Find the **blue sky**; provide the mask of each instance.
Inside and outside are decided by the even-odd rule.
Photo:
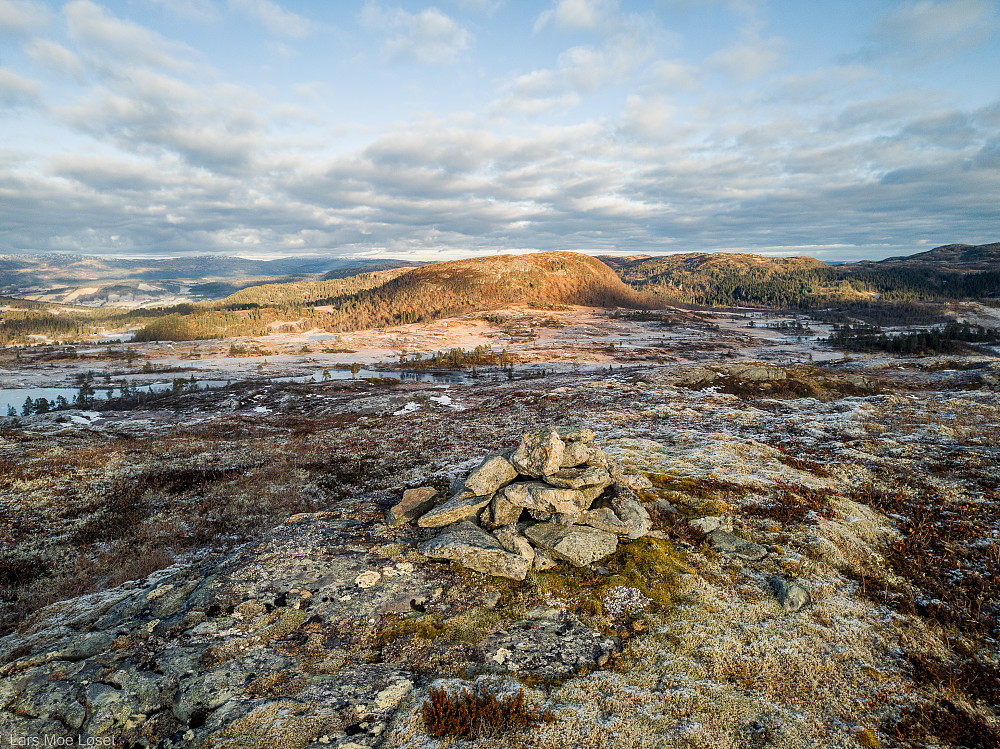
[[[908,254],[951,242],[979,243],[1000,241],[1000,3],[983,0],[922,0],[903,2],[825,2],[562,0],[441,0],[437,3],[363,0],[122,0],[118,2],[0,0],[0,252],[63,252],[140,256],[216,253],[274,257],[308,253],[440,260],[486,253],[564,249],[590,252],[643,253],[737,250],[838,260]]]

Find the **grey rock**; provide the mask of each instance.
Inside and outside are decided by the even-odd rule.
[[[502,546],[510,553],[517,554],[528,560],[529,564],[533,563],[535,555],[535,551],[529,542],[518,530],[517,525],[513,523],[497,528],[493,533]]]
[[[589,502],[583,494],[577,490],[554,487],[544,482],[536,481],[532,482],[520,482],[509,485],[503,489],[504,498],[513,505],[525,508],[535,517],[535,512],[549,514],[560,513],[576,517],[589,507]]]
[[[544,481],[556,487],[585,491],[599,488],[602,492],[611,482],[611,476],[605,467],[589,466],[585,468],[571,468],[563,469],[553,474],[544,477]]]
[[[397,528],[423,515],[434,507],[437,492],[433,487],[426,486],[404,491],[402,500],[387,512],[386,523],[391,528]]]
[[[417,522],[420,527],[443,527],[455,523],[476,518],[482,509],[488,505],[492,498],[491,496],[477,496],[467,491],[455,496],[421,516]]]
[[[601,467],[610,469],[611,465],[610,461],[602,448],[595,445],[590,445],[590,450],[589,455],[586,461],[586,465]]]
[[[779,603],[786,612],[793,613],[798,611],[811,603],[811,597],[808,591],[795,583],[786,580],[777,576],[772,576],[769,581],[771,587]]]
[[[765,548],[755,543],[746,540],[720,529],[716,529],[708,533],[715,547],[724,553],[732,555],[751,561],[758,561],[764,558],[768,553]]]
[[[588,428],[574,427],[555,427],[555,430],[561,440],[568,443],[573,442],[588,443],[593,442],[596,438],[596,433],[592,430]]]
[[[532,567],[533,571],[544,571],[555,567],[557,563],[547,552],[541,549],[535,549],[535,555]]]
[[[518,476],[518,471],[511,463],[503,453],[495,453],[486,457],[483,461],[469,476],[465,482],[465,487],[474,494],[478,496],[488,496],[494,494],[498,489],[514,480]]]
[[[481,645],[487,667],[494,671],[531,675],[545,679],[556,679],[572,675],[583,669],[595,668],[601,659],[618,649],[618,641],[584,625],[572,613],[541,608],[533,617],[511,623],[503,632],[486,638]]]
[[[690,520],[688,524],[701,530],[706,533],[716,530],[721,530],[731,534],[733,531],[733,521],[731,513],[723,513],[722,515],[716,516],[706,516]]]
[[[525,534],[535,545],[547,550],[552,557],[567,561],[578,567],[587,566],[612,554],[617,548],[617,535],[586,526],[565,526],[553,523],[539,523],[526,529]]]
[[[511,459],[512,464],[519,472],[532,477],[539,477],[557,472],[560,467],[566,445],[559,437],[556,431],[550,429],[526,434]]]
[[[570,442],[566,446],[560,461],[560,468],[572,468],[584,464],[591,458],[592,450],[590,445],[582,442]]]
[[[429,557],[453,560],[470,569],[487,574],[505,577],[517,580],[523,580],[531,566],[531,562],[521,555],[511,553],[493,536],[469,521],[463,521],[450,526],[436,538],[426,541],[419,546],[419,552]]]
[[[614,500],[610,506],[594,508],[582,514],[577,523],[603,530],[633,540],[637,539],[648,534],[652,526],[649,514],[641,504],[634,500]]]
[[[498,492],[483,513],[482,518],[484,527],[494,528],[511,524],[518,521],[524,509],[522,506],[514,504],[508,500],[502,492]]]

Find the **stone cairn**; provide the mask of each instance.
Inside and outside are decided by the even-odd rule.
[[[438,536],[421,544],[418,550],[427,557],[453,560],[472,570],[522,581],[530,569],[545,570],[562,560],[579,567],[589,566],[615,553],[619,538],[638,539],[652,528],[649,515],[628,487],[613,480],[606,454],[594,441],[596,436],[591,429],[553,427],[525,435],[517,450],[489,454],[446,501],[436,505],[436,491],[430,486],[405,491],[402,501],[386,515],[389,527],[397,527],[416,519],[419,526],[444,528]]]

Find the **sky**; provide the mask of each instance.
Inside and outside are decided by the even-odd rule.
[[[263,257],[326,255],[437,260],[505,252],[561,250],[619,254],[732,251],[815,256],[826,261],[884,258],[954,243],[1000,242],[1000,2],[981,0],[852,1],[660,0],[441,0],[434,4],[402,0],[70,0],[0,0],[0,253],[60,252],[141,257],[217,254]]]

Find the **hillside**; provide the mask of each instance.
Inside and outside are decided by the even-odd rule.
[[[421,264],[407,261],[376,260],[330,257],[294,257],[264,260],[214,255],[156,259],[125,259],[48,253],[36,255],[0,255],[0,293],[38,301],[99,307],[144,307],[217,300],[248,286],[272,283],[345,277],[397,267],[412,267]]]
[[[437,263],[414,268],[387,270],[348,278],[247,288],[216,303],[197,305],[188,311],[157,318],[137,333],[136,340],[181,340],[267,334],[277,328],[291,330],[322,329],[339,332],[419,322],[521,304],[566,304],[605,307],[659,307],[656,297],[629,288],[599,259],[571,252],[552,252],[518,256],[505,255]]]
[[[777,308],[802,308],[871,301],[915,301],[996,297],[1000,292],[1000,244],[978,246],[949,245],[912,256],[890,258],[882,261],[849,263],[832,266],[810,257],[781,258],[739,253],[692,254],[631,258],[601,258],[627,283],[638,291],[650,292],[677,302],[722,306],[744,304]]]

